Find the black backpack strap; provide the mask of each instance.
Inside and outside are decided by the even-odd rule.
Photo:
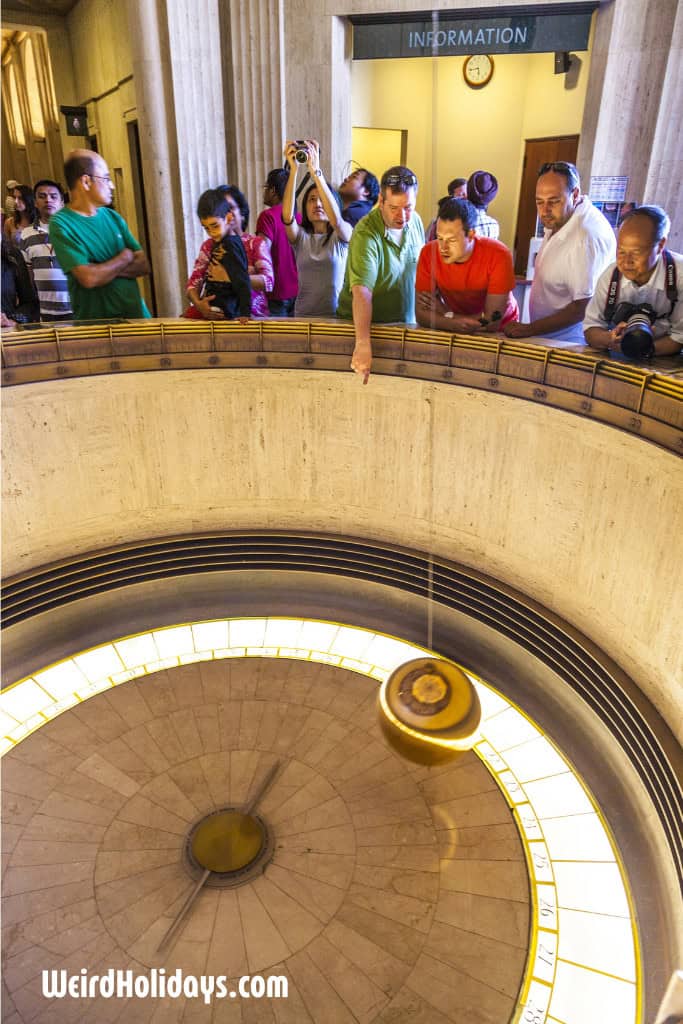
[[[604,312],[604,317],[608,325],[611,323],[617,303],[620,279],[621,275],[617,266],[615,266],[609,284]]]
[[[671,304],[669,312],[670,317],[678,300],[677,278],[675,261],[671,252],[667,250],[663,250],[663,255],[665,262],[666,295]]]

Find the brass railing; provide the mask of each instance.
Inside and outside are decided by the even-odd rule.
[[[407,377],[497,392],[569,411],[625,430],[683,454],[683,377],[678,360],[657,360],[648,367],[619,362],[589,350],[583,351],[553,347],[552,343],[528,343],[491,336],[469,336],[398,326],[375,325],[372,332],[375,374]],[[41,328],[4,335],[2,346],[2,384],[7,386],[101,374],[174,369],[261,368],[348,371],[354,340],[352,323],[343,321],[265,320],[246,323],[176,319]]]

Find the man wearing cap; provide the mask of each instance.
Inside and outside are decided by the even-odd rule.
[[[498,181],[490,172],[480,170],[474,172],[467,181],[467,198],[477,210],[477,218],[474,228],[475,234],[481,237],[487,237],[495,239],[499,239],[500,229],[498,221],[487,213],[488,206],[496,197],[498,190]]]
[[[395,166],[388,169],[381,178],[378,205],[357,224],[351,238],[343,288],[340,294],[337,311],[337,316],[354,319],[355,346],[350,367],[367,383],[371,369],[372,353],[370,334],[372,322],[415,323],[415,277],[419,253],[424,243],[424,231],[421,219],[415,210],[418,181],[412,171],[405,166]]]
[[[536,207],[545,232],[536,260],[529,305],[531,323],[511,323],[505,326],[504,333],[511,338],[543,337],[567,344],[585,344],[582,323],[588,303],[595,290],[596,282],[607,265],[614,261],[616,248],[614,232],[606,218],[593,205],[587,195],[581,195],[578,171],[573,164],[559,161],[542,165],[539,171],[536,189]]]

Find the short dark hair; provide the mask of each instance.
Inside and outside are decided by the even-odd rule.
[[[389,188],[394,192],[405,193],[411,188],[418,188],[417,176],[408,168],[402,165],[396,165],[386,170],[382,176],[380,184],[380,189],[383,197],[385,197],[386,189]]]
[[[242,230],[246,231],[248,225],[250,210],[246,197],[242,191],[234,185],[221,186],[218,190],[224,195],[229,195],[235,202],[240,211],[242,223]]]
[[[82,155],[77,153],[68,157],[64,164],[64,172],[66,184],[69,190],[73,189],[81,177],[86,174],[93,175],[95,167],[94,161],[90,155]]]
[[[375,204],[379,196],[380,186],[378,180],[374,174],[365,168],[359,168],[357,172],[365,174],[363,185],[367,193],[368,200]]]
[[[282,200],[289,175],[289,170],[280,167],[269,171],[266,177],[265,186],[271,188],[278,196]]]
[[[475,227],[478,217],[478,211],[472,203],[465,199],[447,197],[439,203],[437,215],[437,219],[448,221],[461,220],[465,233]]]
[[[538,171],[538,177],[548,173],[553,172],[564,176],[567,181],[568,191],[572,191],[576,188],[580,187],[580,179],[577,168],[574,164],[563,161],[554,161],[552,162],[547,162],[541,165]]]
[[[630,220],[636,217],[641,216],[647,218],[651,223],[653,230],[653,242],[657,243],[668,236],[671,226],[670,218],[663,208],[655,205],[645,205],[636,207],[625,213],[621,219],[619,225],[621,227]]]
[[[447,189],[448,194],[451,198],[454,192],[459,188],[467,185],[467,179],[460,177],[454,179],[448,184]]]
[[[59,183],[51,179],[42,179],[35,183],[33,189],[34,195],[41,186],[53,187],[57,189],[63,197],[63,189]]]
[[[225,218],[229,211],[228,203],[223,193],[214,189],[210,189],[201,194],[197,204],[197,215],[200,220],[204,220],[210,217],[216,217]]]

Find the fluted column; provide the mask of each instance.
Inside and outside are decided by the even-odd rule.
[[[588,185],[588,175],[627,175],[629,179],[627,200],[642,202],[649,184],[657,120],[664,95],[671,96],[667,103],[674,103],[671,83],[667,83],[667,74],[671,74],[672,39],[679,0],[659,0],[655,3],[642,0],[616,0],[599,8],[579,152],[579,166]],[[666,206],[677,188],[677,176],[668,173],[659,179],[660,204]],[[676,120],[680,122],[680,87]]]
[[[247,195],[252,210],[251,227],[255,225],[257,214],[262,207],[262,189],[265,173],[282,162],[283,141],[285,137],[285,67],[283,62],[284,34],[284,0],[229,0],[229,35],[223,35],[230,41],[232,81],[225,82],[232,89],[228,154],[229,176]]]
[[[323,168],[331,181],[337,181],[351,154],[350,95],[350,26],[347,19],[325,13],[322,5],[303,0],[254,0],[250,3],[230,0],[229,25],[223,35],[231,40],[231,65],[225,72],[230,97],[228,158],[229,176],[246,192],[255,214],[262,206],[262,184],[267,171],[282,163],[283,141],[287,138],[317,138],[320,143]]]
[[[186,263],[183,243],[182,216],[177,208],[179,184],[175,126],[169,101],[171,94],[171,61],[164,14],[156,0],[128,0],[128,20],[143,174],[148,223],[149,254],[152,264],[158,313],[162,316],[173,316],[178,314],[184,289]]]
[[[681,185],[681,170],[683,166],[683,119],[681,115],[683,108],[683,6],[679,6],[674,27],[666,70],[664,76],[656,130],[652,146],[646,184],[643,197],[645,203],[655,203],[665,207],[672,221],[672,228],[669,240],[670,247],[679,252],[683,251],[683,189]]]
[[[198,197],[205,190],[225,182],[227,174],[224,92],[221,71],[222,61],[221,50],[226,43],[219,30],[219,0],[164,0],[170,49],[173,104],[180,189],[174,200],[182,211],[185,246],[185,266],[191,265],[205,236],[195,212]]]

